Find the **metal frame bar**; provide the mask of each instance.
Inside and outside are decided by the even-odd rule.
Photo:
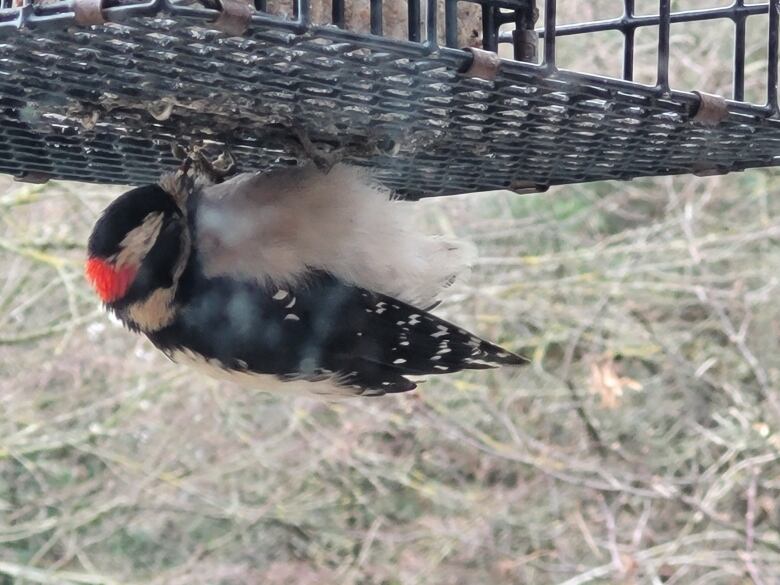
[[[669,31],[672,24],[728,19],[734,22],[733,89],[730,101],[732,110],[746,114],[779,117],[777,64],[780,39],[780,0],[771,0],[748,4],[743,0],[735,0],[728,6],[700,10],[670,11],[671,0],[659,0],[659,13],[654,15],[635,15],[635,0],[624,0],[624,11],[620,17],[598,21],[560,25],[556,23],[557,0],[444,0],[444,23],[437,22],[437,0],[408,0],[408,39],[417,43],[424,41],[429,50],[445,50],[437,44],[437,31],[443,26],[445,34],[445,48],[458,48],[458,4],[464,1],[482,4],[484,31],[484,47],[494,51],[500,43],[514,43],[517,55],[516,37],[509,32],[500,32],[500,27],[507,23],[522,23],[527,27],[536,20],[536,5],[543,2],[545,9],[543,25],[535,30],[543,44],[541,66],[550,73],[558,71],[556,60],[556,38],[608,31],[620,31],[624,36],[622,80],[599,75],[578,74],[597,81],[606,89],[623,91],[647,86],[634,82],[635,33],[639,28],[659,27],[656,96],[674,90],[669,84]],[[746,22],[749,17],[769,14],[767,57],[768,61],[766,101],[762,104],[745,102],[745,58]],[[40,28],[70,12],[72,4],[66,1],[33,7],[32,0],[24,0],[24,7],[0,11],[0,24],[12,22],[19,27]],[[178,14],[194,16],[202,13],[204,9],[177,4],[172,0],[149,0],[135,4],[118,4],[109,0],[105,11],[115,21],[122,21],[123,15],[154,14],[162,9]],[[301,34],[310,28],[310,0],[291,0],[295,21],[263,14],[268,0],[250,0],[260,12],[252,15],[252,23],[273,23]],[[370,34],[381,37],[383,32],[383,0],[370,0]],[[355,39],[361,36],[342,29],[346,24],[344,14],[346,0],[332,0],[332,21],[343,30],[346,39]],[[375,41],[397,48],[398,40],[375,37]],[[422,1],[426,2],[426,17],[424,21],[419,16]],[[0,0],[4,4],[15,0]]]
[[[537,29],[540,38],[544,39],[544,65],[555,70],[555,39],[559,37],[579,35],[610,31],[619,31],[624,35],[622,81],[634,82],[635,32],[641,28],[658,27],[658,46],[657,87],[660,92],[670,91],[669,73],[670,28],[672,24],[721,20],[731,20],[734,24],[733,61],[733,86],[731,99],[737,102],[745,102],[746,21],[750,17],[769,14],[767,58],[769,65],[767,69],[767,93],[765,104],[753,104],[753,111],[773,116],[779,115],[777,89],[778,85],[777,64],[780,22],[779,1],[775,0],[746,4],[744,0],[733,0],[732,5],[706,9],[671,12],[671,0],[658,0],[658,15],[636,15],[635,0],[624,0],[623,14],[619,17],[597,21],[556,26],[554,13],[558,0],[545,0],[545,25]],[[511,34],[503,33],[500,37],[499,42],[512,42]]]

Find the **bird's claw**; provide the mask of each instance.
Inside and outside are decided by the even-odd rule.
[[[228,147],[212,162],[204,153],[202,147],[196,146],[185,148],[178,144],[173,144],[171,148],[174,156],[183,160],[177,172],[182,178],[188,175],[190,170],[196,175],[205,179],[213,184],[222,182],[236,171],[236,161]]]
[[[331,152],[322,149],[316,146],[309,137],[307,132],[300,126],[293,124],[292,129],[304,153],[315,165],[319,170],[326,174],[343,158],[343,153],[339,150]]]
[[[216,158],[212,164],[212,169],[220,176],[223,181],[225,178],[234,174],[236,170],[236,161],[230,150],[226,147],[220,155]]]

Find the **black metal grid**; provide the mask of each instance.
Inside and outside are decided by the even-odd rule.
[[[768,61],[766,86],[767,90],[765,108],[767,112],[774,115],[778,114],[778,80],[777,71],[778,49],[778,5],[777,1],[745,3],[745,0],[734,0],[730,5],[703,9],[672,12],[672,0],[658,0],[658,15],[638,15],[635,0],[623,0],[623,12],[620,17],[607,20],[556,26],[556,0],[546,0],[544,27],[538,31],[544,42],[545,65],[552,70],[556,66],[555,51],[556,38],[564,36],[584,35],[608,31],[619,31],[623,36],[623,52],[622,79],[628,81],[634,81],[635,36],[638,29],[658,27],[657,89],[663,92],[672,89],[669,82],[670,48],[670,32],[672,24],[729,20],[734,25],[733,44],[733,88],[731,98],[736,101],[745,101],[746,22],[749,17],[769,14],[769,26],[767,32]],[[501,41],[512,42],[511,34],[503,34]]]
[[[341,152],[349,163],[371,166],[382,180],[408,198],[487,189],[541,190],[556,184],[679,173],[716,173],[780,164],[780,121],[777,109],[777,58],[778,0],[747,6],[739,0],[731,8],[672,14],[669,0],[660,0],[658,16],[634,16],[631,0],[622,19],[555,28],[555,0],[544,2],[542,63],[503,61],[493,80],[464,76],[472,60],[471,53],[437,44],[437,2],[428,0],[425,23],[419,24],[420,0],[409,0],[409,42],[309,23],[309,0],[295,1],[294,20],[255,13],[244,35],[229,37],[214,28],[218,10],[164,0],[151,0],[104,7],[105,25],[76,26],[73,2],[0,11],[0,171],[33,179],[47,177],[124,184],[147,182],[177,163],[170,151],[171,142],[229,145],[243,170],[293,164],[305,156],[290,130],[299,127],[322,149]],[[695,121],[701,99],[696,93],[670,89],[668,77],[670,23],[723,17],[734,20],[744,65],[744,17],[769,12],[767,103],[743,102],[744,70],[736,50],[734,95],[714,121],[704,125]],[[555,59],[555,38],[598,30],[620,30],[625,36],[624,80],[558,70]],[[488,50],[512,42],[516,56],[533,61],[534,3],[526,0],[482,1],[483,43]],[[650,86],[632,82],[633,31],[642,26],[659,26],[658,83]],[[455,0],[449,0],[445,12],[445,45],[456,43]],[[381,0],[370,0],[372,31],[381,32]],[[333,22],[343,22],[343,0],[333,2]],[[519,32],[499,34],[500,26],[512,21]]]

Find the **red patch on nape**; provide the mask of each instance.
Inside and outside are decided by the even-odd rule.
[[[86,276],[104,303],[109,303],[120,299],[127,291],[136,273],[134,269],[128,267],[118,268],[103,259],[92,257],[87,260],[85,270]]]

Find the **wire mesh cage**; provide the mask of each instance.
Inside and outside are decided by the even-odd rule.
[[[3,0],[0,15],[0,171],[31,181],[53,178],[124,184],[148,182],[178,164],[170,146],[196,144],[215,151],[230,149],[241,171],[296,164],[315,155],[371,167],[378,178],[407,198],[492,189],[543,192],[549,185],[683,173],[715,174],[778,164],[780,157],[777,81],[779,0],[758,3],[705,1],[605,1],[610,17],[590,20],[587,10],[572,22],[559,22],[556,0],[255,0],[100,0],[36,1]],[[674,31],[699,25],[715,40],[714,69],[730,72],[731,95],[717,95],[699,76],[678,74],[685,55],[675,43]],[[591,71],[567,70],[567,54],[615,44],[609,64],[595,59]],[[762,93],[746,90],[747,75],[762,75]]]

